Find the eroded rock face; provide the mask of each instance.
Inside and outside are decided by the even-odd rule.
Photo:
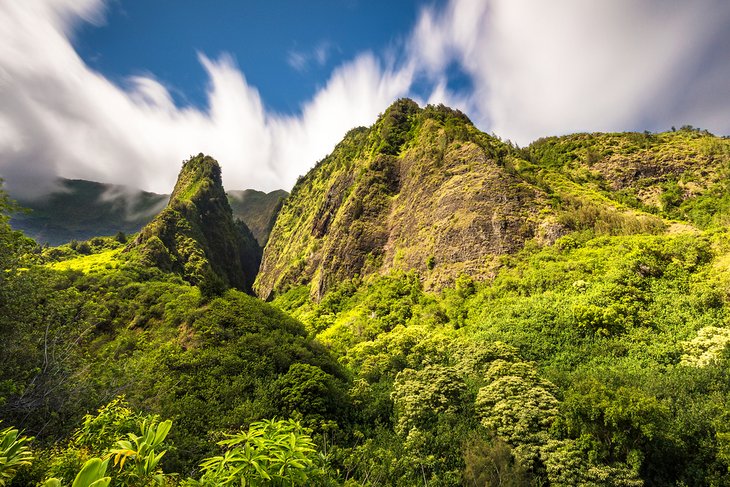
[[[264,300],[297,284],[310,284],[312,297],[319,298],[338,281],[392,269],[418,270],[428,288],[441,288],[466,271],[475,278],[485,274],[493,256],[518,250],[535,234],[538,213],[545,203],[542,191],[511,173],[503,163],[510,146],[477,130],[462,113],[440,106],[421,109],[411,100],[400,100],[388,109],[372,128],[352,130],[329,156],[322,161],[298,183],[280,213],[265,250],[255,290]]]
[[[222,184],[220,166],[213,158],[200,154],[184,163],[167,207],[145,227],[128,249],[138,248],[142,257],[158,267],[179,273],[187,280],[206,289],[222,289],[228,286],[251,292],[260,260],[261,250],[253,236],[243,222],[235,221]]]

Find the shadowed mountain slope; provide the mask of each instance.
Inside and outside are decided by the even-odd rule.
[[[150,193],[131,188],[83,180],[70,180],[59,178],[58,191],[37,199],[27,199],[21,194],[10,194],[21,206],[31,211],[13,214],[10,222],[12,227],[40,242],[55,246],[74,240],[81,241],[102,235],[114,235],[120,232],[127,234],[136,233],[153,219],[155,215],[165,207],[170,195]],[[282,201],[289,194],[281,189],[267,193],[248,189],[228,191],[228,198],[235,219],[241,219],[249,227],[261,246],[265,245]]]
[[[265,247],[279,211],[288,193],[283,190],[277,190],[267,193],[251,189],[244,190],[233,190],[228,192],[228,199],[235,217],[244,221],[251,231],[261,247]]]
[[[13,214],[10,222],[13,229],[20,230],[37,241],[54,246],[74,240],[84,240],[101,235],[114,235],[120,232],[128,234],[137,232],[163,209],[170,196],[134,190],[129,188],[83,180],[74,180],[60,179],[58,182],[59,190],[43,198],[30,200],[24,198],[22,194],[10,194],[21,206],[31,211]]]

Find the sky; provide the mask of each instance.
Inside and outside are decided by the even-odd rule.
[[[409,96],[421,104],[442,103],[464,111],[480,129],[523,146],[540,137],[594,131],[662,131],[688,124],[722,135],[730,134],[730,3],[725,0],[397,0],[207,0],[1,0],[0,5],[0,174],[11,193],[31,197],[53,191],[56,177],[89,179],[162,193],[170,192],[184,159],[203,151],[221,162],[226,189],[288,189],[319,160],[326,156],[350,128],[370,125],[396,99]]]

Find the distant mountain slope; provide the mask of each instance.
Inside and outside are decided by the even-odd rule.
[[[21,206],[31,211],[26,213],[14,214],[11,220],[11,226],[40,242],[54,246],[74,240],[82,241],[99,235],[114,235],[121,231],[127,234],[136,233],[154,217],[167,203],[170,195],[150,193],[131,188],[83,180],[71,180],[60,178],[59,183],[61,190],[41,199],[33,200],[25,199],[22,194],[10,194]],[[235,219],[243,219],[263,248],[265,244],[279,208],[281,199],[289,194],[282,190],[265,193],[253,190],[229,191],[229,199]]]
[[[235,217],[239,218],[245,222],[262,248],[266,245],[270,233],[274,225],[277,216],[283,202],[288,195],[286,191],[282,190],[278,190],[267,193],[251,189],[237,190],[228,191],[228,199]]]
[[[730,212],[730,139],[715,136],[705,131],[686,126],[676,131],[660,133],[585,133],[539,139],[523,150],[522,156],[527,162],[520,163],[522,175],[527,178],[537,175],[544,180],[547,174],[559,175],[573,183],[601,195],[618,204],[673,220],[681,220],[703,228],[727,223]]]
[[[30,212],[14,214],[10,222],[13,228],[21,231],[40,242],[55,246],[73,240],[84,240],[101,235],[113,235],[119,232],[134,233],[151,220],[167,203],[169,196],[135,190],[128,188],[89,181],[60,179],[59,183],[62,190],[54,193],[43,199],[29,200],[18,194],[10,194],[22,207],[30,209]],[[124,195],[135,195],[131,199]]]
[[[128,250],[139,248],[145,262],[165,270],[176,272],[205,291],[216,291],[229,286],[250,292],[260,261],[261,249],[246,225],[239,220],[235,221],[222,184],[220,166],[213,158],[199,154],[184,163],[168,204],[154,219],[141,230],[137,238],[128,246]]]

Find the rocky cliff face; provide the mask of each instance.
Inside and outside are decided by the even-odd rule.
[[[261,250],[250,231],[242,221],[235,221],[222,184],[220,165],[211,157],[199,154],[184,163],[168,205],[141,231],[138,237],[128,248],[138,248],[143,259],[155,266],[181,274],[184,278],[208,291],[219,290],[229,286],[250,292],[260,262]]]
[[[440,288],[465,272],[477,276],[486,274],[494,256],[519,249],[540,230],[537,215],[546,205],[544,191],[522,179],[510,169],[508,162],[511,146],[478,131],[462,113],[442,106],[422,109],[410,100],[400,100],[390,107],[370,129],[353,129],[330,155],[299,181],[281,210],[265,250],[255,290],[263,298],[268,298],[292,285],[310,283],[313,297],[320,297],[337,282],[351,277],[396,269],[416,269],[428,287]]]

